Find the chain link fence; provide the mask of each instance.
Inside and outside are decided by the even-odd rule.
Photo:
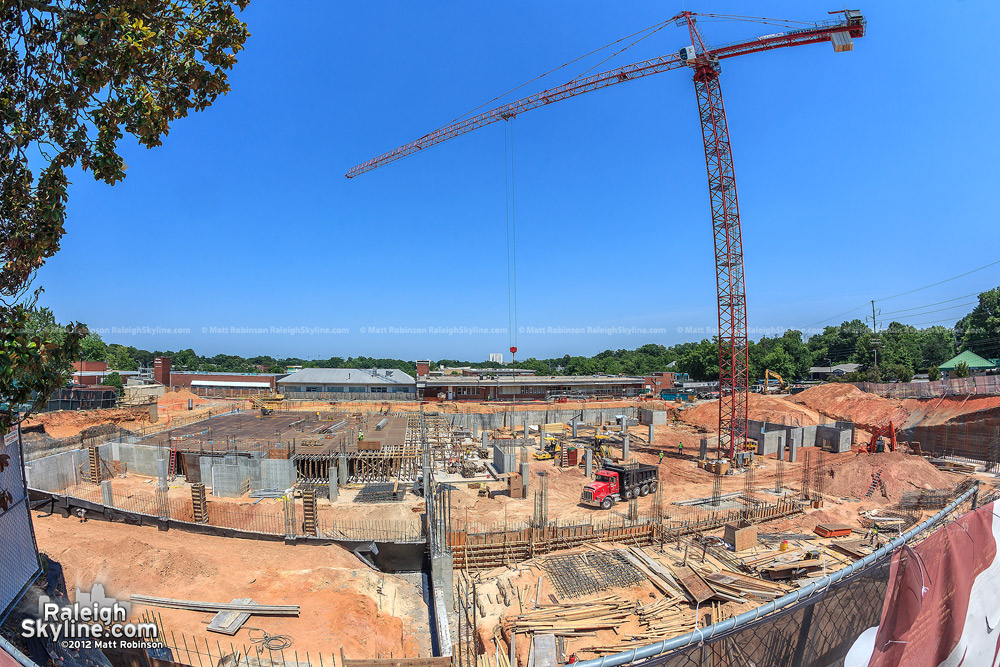
[[[40,564],[32,525],[30,520],[25,480],[23,471],[20,429],[6,435],[0,443],[0,562],[2,569],[0,576],[0,621],[4,618],[11,607],[17,602],[40,571]]]
[[[778,667],[806,665],[817,667],[843,665],[845,657],[863,631],[879,624],[888,586],[892,557],[896,550],[919,543],[944,524],[954,520],[978,506],[978,487],[967,490],[940,512],[870,556],[754,610],[675,638],[614,655],[577,663],[578,667],[616,667],[634,662],[643,667],[699,667],[705,665],[724,667]]]

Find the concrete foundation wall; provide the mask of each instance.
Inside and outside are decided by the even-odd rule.
[[[794,439],[797,448],[808,447],[820,447],[827,451],[838,452],[849,451],[853,438],[854,424],[850,422],[837,422],[829,424],[796,427],[753,420],[748,420],[748,437],[756,441],[758,455],[768,455],[775,454],[781,445],[787,454],[790,440]]]
[[[640,423],[646,425],[665,425],[667,422],[667,414],[665,410],[654,410],[643,408],[638,409]]]
[[[260,489],[283,490],[294,486],[296,479],[296,472],[294,461],[287,459],[263,459],[259,461],[260,479]]]
[[[498,473],[513,472],[517,472],[517,449],[512,449],[506,450],[497,445],[493,445],[493,465]]]
[[[633,419],[638,418],[638,407],[620,407],[618,408],[589,408],[584,410],[558,409],[503,412],[494,414],[468,413],[442,415],[454,425],[467,428],[492,429],[517,425],[520,429],[525,423],[533,425],[553,423],[568,423],[575,418],[579,423],[612,422],[617,415],[625,415]]]

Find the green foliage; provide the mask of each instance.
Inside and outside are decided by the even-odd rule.
[[[105,386],[114,387],[119,397],[123,392],[123,381],[121,376],[116,372],[112,372],[105,377],[102,383]]]
[[[939,367],[935,365],[928,368],[928,377],[929,381],[938,381],[941,377],[941,373]]]
[[[139,3],[114,0],[24,0],[0,3],[0,171],[0,236],[7,241],[0,247],[0,294],[15,295],[29,280],[35,270],[58,250],[64,227],[68,182],[66,170],[78,166],[111,186],[124,178],[126,166],[116,147],[126,133],[148,148],[158,146],[174,120],[204,109],[229,90],[228,74],[250,33],[234,12],[234,5],[243,8],[249,0],[147,0]]]
[[[909,382],[912,380],[914,373],[913,369],[908,365],[899,363],[890,363],[885,366],[884,371],[884,376],[891,381],[902,382]]]
[[[108,348],[99,335],[95,333],[89,333],[81,342],[81,360],[86,361],[106,361],[108,353]]]
[[[999,357],[998,350],[1000,346],[1000,287],[979,294],[978,303],[972,311],[956,323],[955,332],[960,344],[961,351],[970,350],[987,359]]]
[[[966,362],[963,361],[958,363],[952,373],[952,377],[959,378],[966,378],[970,376],[970,368]]]
[[[136,349],[113,343],[107,346],[107,354],[106,358],[109,368],[116,370],[133,371],[138,369],[138,362],[131,351]]]
[[[806,344],[811,355],[810,366],[830,366],[842,363],[853,362],[859,338],[871,330],[859,318],[836,326],[827,326],[822,333],[811,336]]]
[[[46,323],[39,331],[38,321],[48,322],[48,315],[43,315],[29,306],[14,305],[0,308],[0,436],[8,431],[20,421],[19,408],[25,407],[23,415],[29,414],[38,407],[44,405],[54,390],[66,383],[73,360],[79,358],[79,342],[86,334],[85,328],[75,323],[56,331],[48,330]]]
[[[718,349],[718,339],[714,337],[711,341],[706,339],[694,344],[686,344],[686,348],[678,361],[677,365],[680,371],[688,373],[694,381],[706,381],[718,379],[719,368]]]
[[[748,351],[751,383],[758,379],[764,379],[765,369],[777,373],[787,381],[808,377],[812,354],[807,344],[803,341],[801,332],[794,330],[788,330],[779,338],[763,338],[757,342],[750,341]]]
[[[955,334],[953,330],[942,326],[935,326],[919,331],[919,343],[922,357],[921,366],[927,368],[936,367],[955,356]]]

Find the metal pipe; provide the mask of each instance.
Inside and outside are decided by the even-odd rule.
[[[799,589],[756,608],[702,629],[653,644],[608,656],[577,662],[573,667],[618,667],[637,660],[651,658],[665,652],[690,646],[753,621],[761,617],[807,598],[814,593],[825,589],[841,579],[867,567],[944,518],[960,504],[978,492],[978,483],[966,491],[938,513],[869,555],[831,574],[816,580]]]

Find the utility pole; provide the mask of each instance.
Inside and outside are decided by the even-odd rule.
[[[874,366],[875,376],[878,377],[877,368],[877,349],[880,342],[877,335],[877,326],[875,302],[874,300],[871,301],[872,307],[872,329],[873,333],[872,342],[874,358]]]

